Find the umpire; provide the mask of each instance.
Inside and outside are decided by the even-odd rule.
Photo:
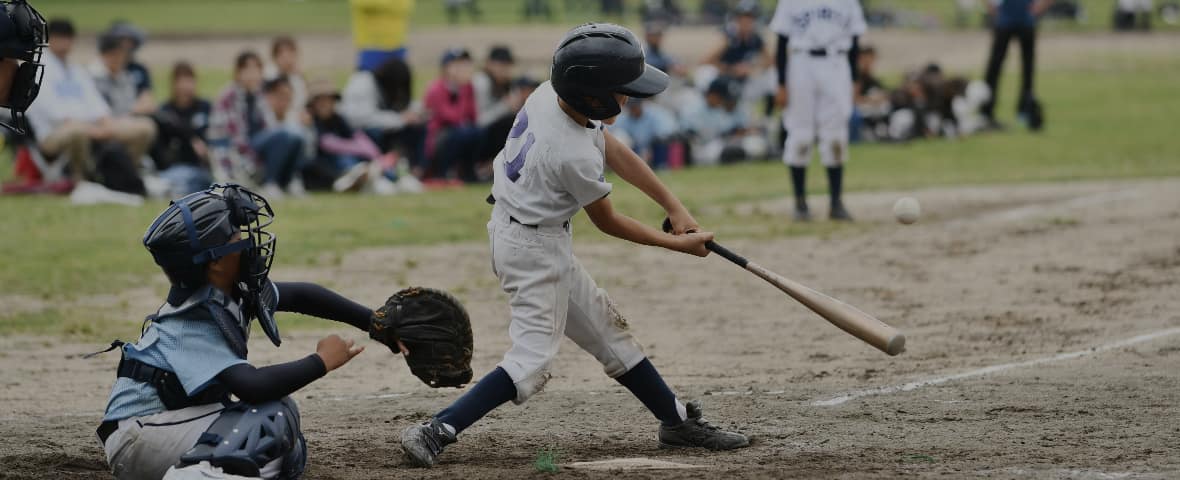
[[[993,39],[985,77],[986,82],[992,93],[992,98],[981,107],[981,112],[991,126],[998,127],[994,114],[995,101],[998,96],[998,80],[1010,41],[1014,36],[1019,43],[1021,54],[1021,91],[1018,106],[1018,116],[1031,130],[1040,130],[1043,125],[1043,111],[1033,92],[1033,81],[1035,66],[1035,55],[1036,33],[1038,18],[1051,4],[1053,0],[987,0],[992,26]]]

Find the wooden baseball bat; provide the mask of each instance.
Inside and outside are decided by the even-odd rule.
[[[765,268],[728,249],[713,241],[708,241],[705,247],[768,282],[807,307],[837,327],[893,357],[905,351],[905,337],[901,332],[853,306],[817,291]],[[671,231],[671,222],[665,218],[664,231]]]

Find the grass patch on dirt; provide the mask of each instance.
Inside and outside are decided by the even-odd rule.
[[[1038,85],[1047,108],[1048,130],[1038,135],[1018,130],[955,141],[935,140],[902,145],[863,145],[854,147],[847,182],[850,191],[911,189],[935,185],[1055,181],[1180,175],[1180,164],[1175,155],[1174,113],[1180,109],[1173,79],[1180,75],[1180,59],[1154,63],[1114,58],[1093,62],[1093,67],[1045,72]],[[141,285],[161,285],[160,273],[140,243],[145,228],[167,202],[155,199],[138,208],[115,206],[76,207],[56,197],[4,197],[0,202],[0,250],[6,253],[0,268],[1,293],[65,302],[83,295],[112,294]],[[342,195],[320,195],[277,203],[278,265],[331,265],[358,248],[484,241],[489,206],[483,203],[490,187],[483,185],[412,196],[383,197]],[[775,161],[662,173],[664,179],[698,215],[702,224],[728,238],[769,238],[793,235],[838,235],[869,227],[863,225],[841,226],[823,222],[795,225],[775,213],[755,210],[752,215],[732,215],[737,205],[780,198],[790,192],[782,164]],[[104,319],[104,311],[46,311],[30,313],[4,313],[0,308],[0,332],[71,333],[70,321],[75,318]],[[662,211],[630,186],[617,181],[612,198],[619,209],[655,226],[663,217]],[[606,241],[581,214],[574,220],[580,242]],[[1005,96],[998,110],[1009,115],[1015,105],[1013,78],[1005,78]],[[826,187],[821,168],[812,168],[808,185],[818,194]],[[0,169],[11,169],[7,162],[0,162]]]

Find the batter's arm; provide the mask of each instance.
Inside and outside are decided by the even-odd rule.
[[[660,231],[619,212],[614,209],[609,197],[604,197],[587,205],[584,209],[594,225],[603,232],[609,235],[643,245],[655,246],[703,257],[709,255],[709,250],[705,247],[705,243],[713,239],[713,234],[708,232],[674,235]]]
[[[623,144],[608,131],[604,132],[606,149],[605,156],[606,164],[625,181],[635,186],[664,209],[673,222],[674,232],[679,234],[689,230],[701,230],[699,226],[682,203],[662,182],[655,174],[644,160]]]

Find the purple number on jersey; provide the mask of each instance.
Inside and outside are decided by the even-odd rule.
[[[506,176],[513,182],[517,181],[520,177],[520,171],[524,164],[527,154],[536,139],[530,131],[527,136],[524,144],[513,159],[506,163]],[[529,121],[526,111],[522,109],[517,116],[516,122],[509,134],[509,139],[516,139],[521,137],[527,129]]]

